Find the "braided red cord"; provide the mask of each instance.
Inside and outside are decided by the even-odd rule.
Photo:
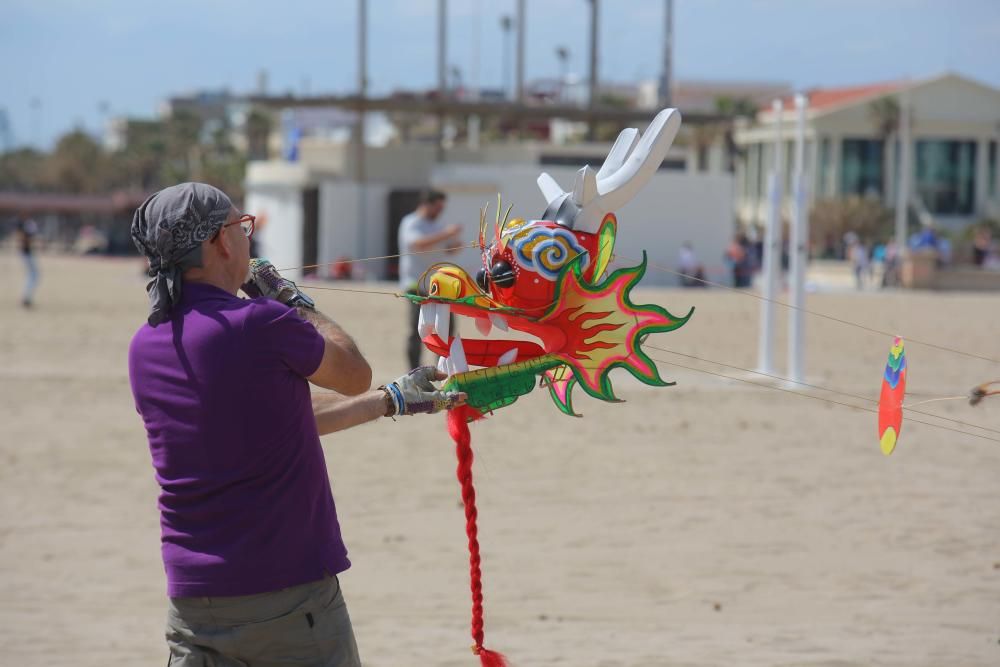
[[[447,420],[448,432],[455,443],[458,462],[456,474],[461,486],[461,493],[466,515],[466,528],[470,558],[470,570],[472,601],[472,612],[471,633],[474,640],[473,653],[480,657],[482,667],[506,667],[507,663],[503,655],[484,648],[483,613],[483,600],[481,574],[481,560],[478,540],[477,513],[472,473],[473,457],[470,432],[467,421],[481,417],[475,409],[468,406],[460,406],[449,411]]]

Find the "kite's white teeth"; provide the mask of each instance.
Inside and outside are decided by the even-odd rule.
[[[426,337],[430,333],[436,332],[442,340],[448,341],[450,325],[449,327],[450,305],[442,303],[433,303],[429,302],[421,305],[417,328],[418,335],[422,338]]]
[[[448,357],[439,357],[438,359],[437,366],[438,370],[450,376],[451,374],[449,370]]]
[[[434,324],[435,329],[438,335],[443,341],[447,342],[449,338],[450,322],[450,307],[446,304],[437,304],[435,313]]]
[[[507,332],[508,330],[508,325],[505,318],[499,314],[493,313],[489,313],[489,319],[493,326],[502,331]]]
[[[475,324],[477,329],[482,335],[487,336],[491,331],[493,326],[491,320],[486,317],[475,317]]]
[[[510,364],[516,360],[518,352],[518,349],[515,347],[502,354],[498,359],[497,365],[500,366]]]
[[[453,340],[450,349],[448,358],[450,368],[449,375],[468,371],[469,369],[462,341],[460,336],[456,335]]]
[[[433,327],[437,305],[432,303],[426,303],[421,305],[417,327],[418,334],[421,339],[425,337],[433,331]]]

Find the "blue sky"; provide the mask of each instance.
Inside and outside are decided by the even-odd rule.
[[[277,3],[242,0],[175,0],[155,3],[139,0],[5,0],[0,5],[0,108],[6,108],[17,144],[40,143],[46,147],[60,134],[78,125],[94,131],[100,126],[102,102],[114,114],[153,115],[164,96],[195,89],[227,87],[236,92],[251,90],[260,69],[268,69],[271,92],[343,93],[352,90],[356,77],[356,0],[283,0]],[[675,0],[675,77],[682,79],[754,80],[786,82],[800,88],[921,77],[950,69],[1000,88],[1000,0],[707,0]],[[369,68],[373,92],[433,86],[436,79],[435,30],[437,0],[369,0]],[[602,79],[618,81],[657,77],[660,68],[663,0],[601,0],[600,71]],[[467,81],[474,78],[476,60],[482,87],[499,87],[503,54],[499,17],[514,10],[516,0],[449,0],[449,62],[460,67]],[[526,78],[556,76],[560,70],[554,49],[562,44],[571,50],[571,71],[587,76],[588,0],[528,0]],[[32,99],[41,102],[34,114]]]

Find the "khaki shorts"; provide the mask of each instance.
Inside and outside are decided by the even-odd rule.
[[[168,667],[272,667],[295,666],[322,667],[360,667],[360,660],[351,623],[338,579],[331,576],[318,581],[278,591],[248,596],[173,598],[169,600],[166,638],[170,651]]]

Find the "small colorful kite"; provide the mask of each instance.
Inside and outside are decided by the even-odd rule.
[[[906,379],[906,361],[903,340],[897,336],[890,351],[884,373],[879,402],[878,421],[878,431],[882,453],[887,456],[893,452],[901,430]]]
[[[473,608],[472,624],[473,650],[484,667],[504,666],[504,656],[484,648],[483,601],[469,422],[509,405],[538,386],[544,386],[562,413],[575,416],[570,392],[577,385],[594,398],[616,402],[609,376],[612,369],[623,368],[644,383],[658,387],[672,384],[661,379],[655,364],[640,347],[649,333],[673,331],[687,322],[692,312],[677,318],[659,306],[634,304],[629,293],[645,274],[646,262],[608,272],[618,228],[614,211],[631,199],[658,169],[679,129],[681,116],[675,109],[660,111],[640,140],[638,129],[623,130],[599,171],[585,167],[578,172],[573,189],[567,193],[546,173],[537,180],[548,205],[539,220],[501,218],[499,204],[493,233],[488,235],[485,214],[481,214],[479,241],[482,252],[482,267],[474,278],[458,266],[441,264],[427,272],[424,294],[407,297],[421,306],[417,330],[426,347],[441,357],[440,368],[450,375],[443,389],[467,393],[467,404],[448,412],[448,431],[455,443],[459,463],[457,471],[466,516]],[[449,329],[452,314],[471,319],[480,333],[512,329],[531,335],[539,341],[464,339]]]

